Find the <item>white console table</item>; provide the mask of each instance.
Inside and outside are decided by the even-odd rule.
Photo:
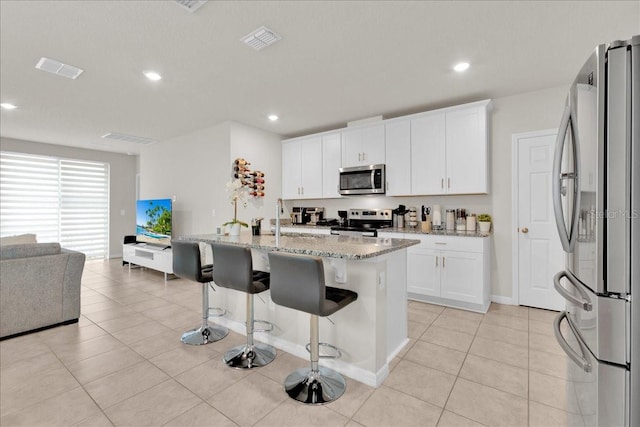
[[[142,243],[131,243],[127,244],[123,244],[123,261],[128,262],[130,270],[132,264],[153,269],[164,273],[164,280],[167,281],[167,274],[173,274],[173,270],[172,249],[159,247]]]

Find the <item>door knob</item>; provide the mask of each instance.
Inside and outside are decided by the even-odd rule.
[[[529,228],[523,227],[525,228],[521,228],[523,229],[521,230],[523,234],[527,234],[529,230],[527,229]]]

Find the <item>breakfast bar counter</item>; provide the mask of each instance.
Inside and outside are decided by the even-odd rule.
[[[358,300],[328,318],[320,318],[320,340],[339,347],[343,356],[339,359],[321,359],[320,364],[334,369],[351,378],[377,388],[389,374],[389,363],[409,341],[407,335],[407,313],[406,248],[418,244],[419,240],[321,235],[281,235],[278,246],[273,235],[254,236],[242,232],[240,236],[223,236],[214,234],[183,236],[179,240],[197,241],[205,245],[210,258],[210,243],[217,242],[251,247],[255,269],[269,271],[268,252],[277,251],[323,257],[326,285],[351,290],[358,294]],[[272,345],[308,361],[308,354],[305,348],[309,335],[309,318],[308,314],[273,304],[268,291],[257,297],[255,305],[255,318],[271,322],[275,328],[269,333],[255,333],[255,339]],[[245,294],[218,286],[210,295],[211,305],[227,309],[226,317],[211,317],[210,321],[223,325],[240,334],[245,334]]]

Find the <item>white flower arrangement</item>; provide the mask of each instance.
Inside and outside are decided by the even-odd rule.
[[[229,197],[230,201],[234,206],[234,217],[232,221],[227,222],[223,224],[224,226],[238,223],[243,227],[248,227],[248,224],[237,219],[237,206],[239,201],[246,209],[247,203],[245,198],[247,194],[247,189],[243,185],[240,179],[233,179],[226,184],[226,191],[229,192]]]

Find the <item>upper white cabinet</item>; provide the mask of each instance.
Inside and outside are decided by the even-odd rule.
[[[322,162],[322,157],[323,149],[321,136],[312,136],[284,142],[282,145],[282,162],[283,170],[282,174],[283,190],[283,199],[289,199],[322,198],[322,185],[323,181]]]
[[[446,179],[444,194],[472,194],[488,192],[487,177],[487,124],[486,106],[475,106],[477,107],[465,108],[446,112]]]
[[[459,107],[455,107],[386,121],[386,164],[387,196],[413,195],[479,194],[488,192],[487,169],[487,136],[486,125],[488,100]]]
[[[411,119],[411,195],[420,195],[441,194],[445,193],[446,157],[446,136],[445,129],[446,117],[445,113],[433,113]]]
[[[386,195],[392,196],[411,195],[411,160],[412,156],[411,143],[411,126],[409,120],[403,120],[390,122],[385,125],[386,179]]]
[[[342,132],[342,167],[348,167],[366,165],[381,164],[385,163],[385,124],[376,124],[374,125],[366,125],[360,126],[354,129],[347,129]]]
[[[339,132],[331,134],[322,135],[322,167],[323,171],[322,188],[322,194],[323,198],[338,198],[342,196],[339,193],[339,169],[341,166],[341,134]]]
[[[487,115],[490,99],[468,104],[361,125],[355,127],[283,141],[283,199],[339,198],[339,168],[378,164],[386,164],[386,196],[480,194],[488,193],[488,152]]]

